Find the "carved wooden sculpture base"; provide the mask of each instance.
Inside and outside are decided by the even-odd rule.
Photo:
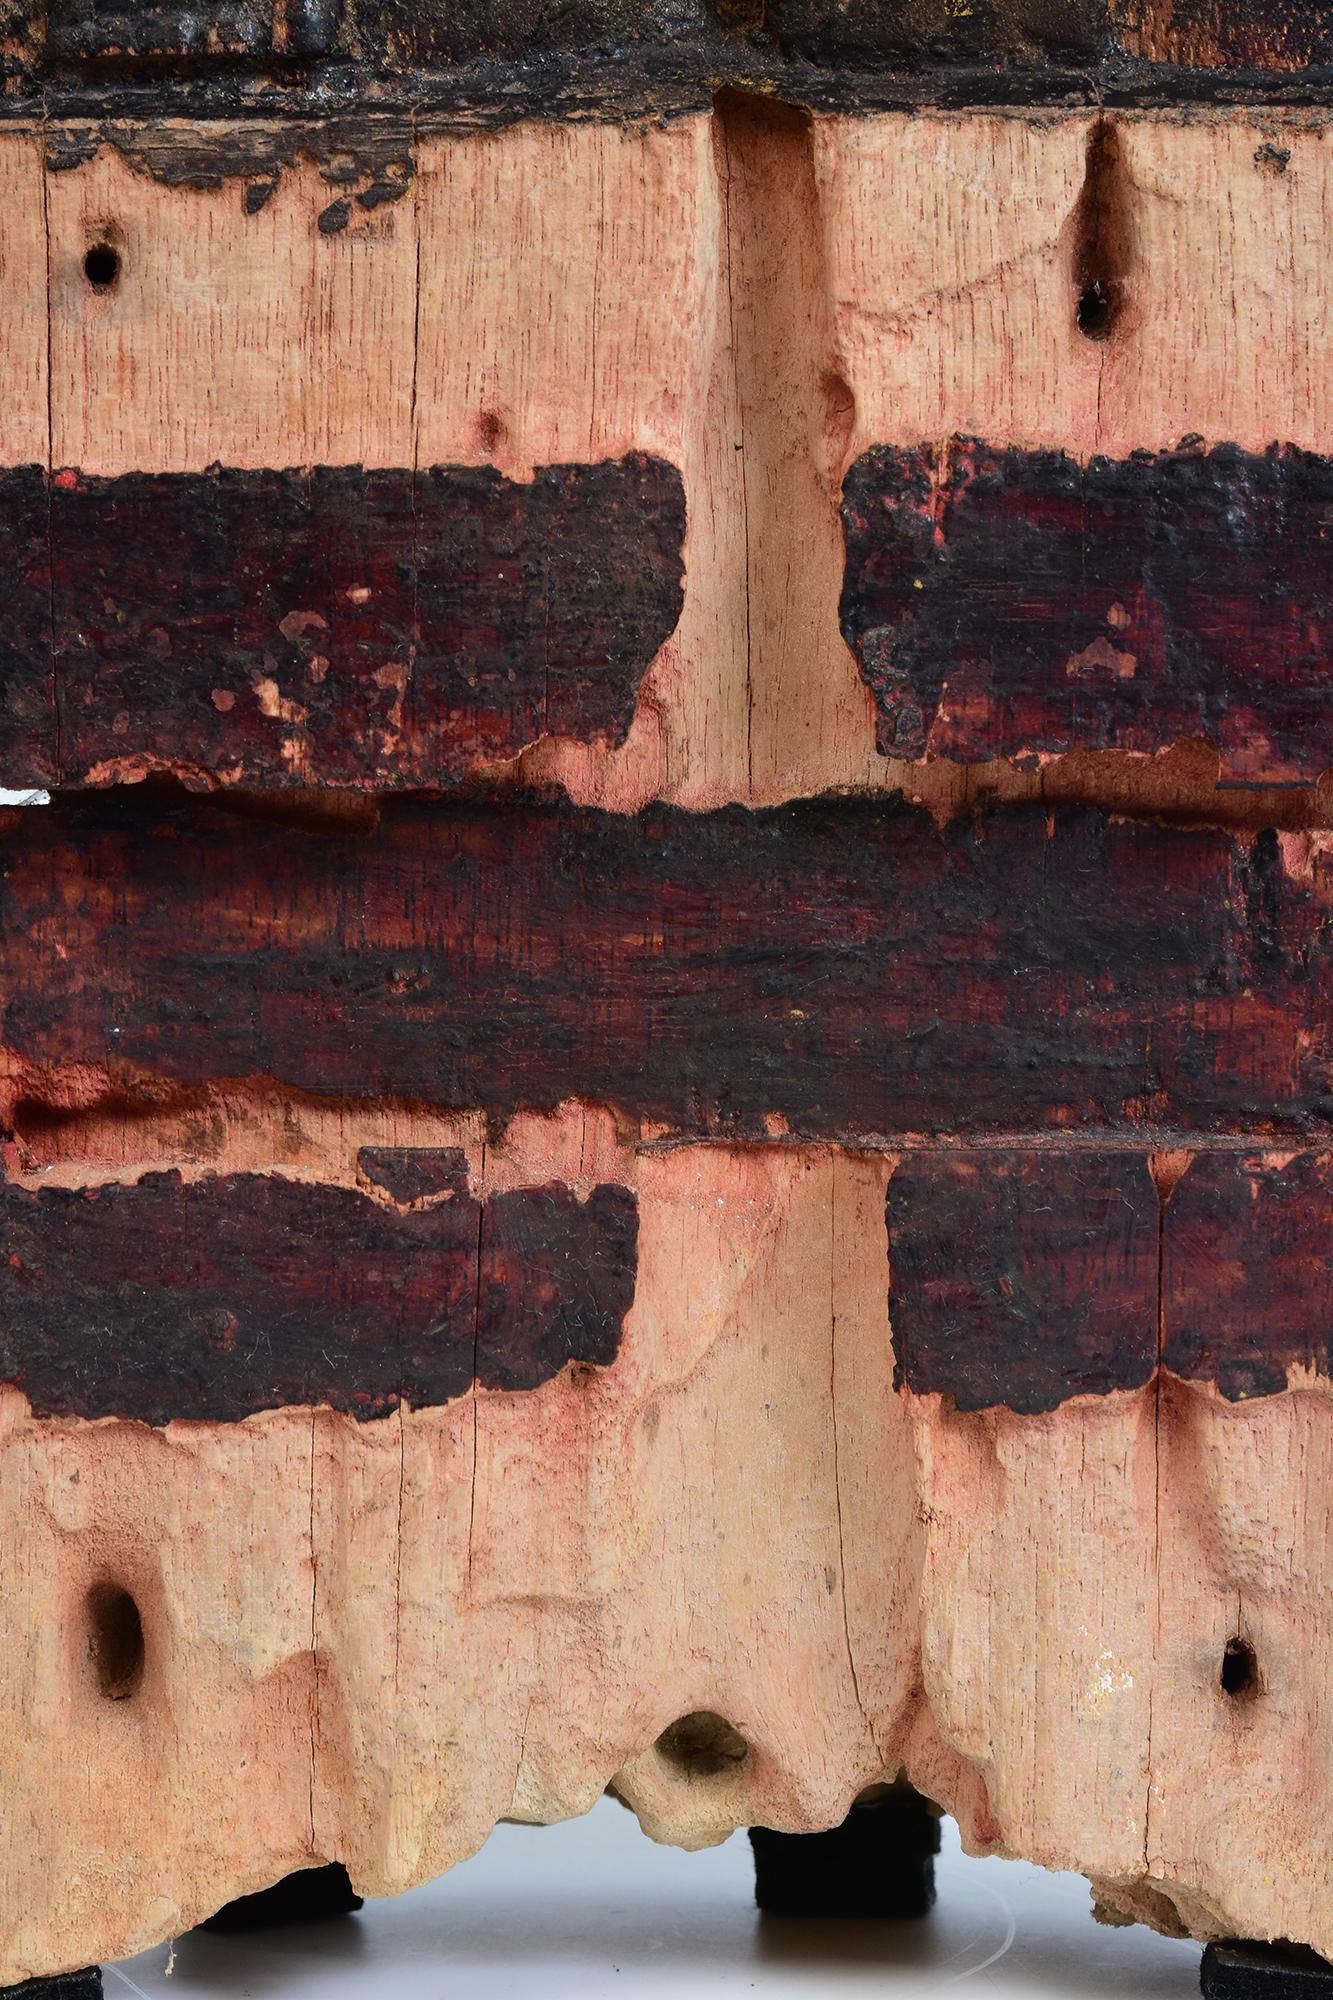
[[[49,21],[18,6],[0,112],[0,783],[47,787],[49,805],[0,810],[0,1732],[0,1982],[135,1953],[307,1868],[376,1896],[421,1883],[477,1848],[497,1820],[558,1821],[614,1789],[654,1837],[700,1846],[754,1825],[766,1907],[824,1895],[823,1857],[891,1829],[855,1801],[905,1781],[958,1819],[967,1848],[1084,1872],[1104,1910],[1209,1940],[1284,1938],[1333,1954],[1333,1577],[1333,713],[1332,14],[1320,4],[996,0],[996,5],[429,4],[93,10],[60,0]]]

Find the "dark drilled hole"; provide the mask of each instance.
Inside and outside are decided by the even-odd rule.
[[[1109,337],[1115,316],[1115,309],[1111,299],[1100,280],[1094,280],[1084,289],[1079,299],[1076,316],[1079,331],[1088,339],[1101,340]]]
[[[1253,1647],[1244,1638],[1232,1637],[1225,1645],[1219,1681],[1223,1692],[1232,1697],[1241,1697],[1255,1692],[1258,1687],[1258,1665]]]
[[[1085,175],[1075,217],[1073,274],[1076,296],[1076,323],[1083,336],[1096,342],[1110,338],[1122,315],[1133,258],[1133,197],[1123,163],[1118,133],[1111,119],[1101,118],[1091,127],[1087,144]]]
[[[120,273],[121,263],[120,255],[114,247],[105,243],[100,243],[88,248],[84,260],[84,272],[89,283],[96,291],[107,291],[114,285]]]
[[[737,1730],[721,1716],[706,1710],[684,1715],[662,1732],[656,1746],[659,1755],[670,1767],[691,1779],[713,1777],[734,1770],[744,1763],[749,1753],[749,1746]]]
[[[89,1645],[101,1693],[109,1699],[123,1699],[135,1693],[143,1677],[145,1653],[144,1635],[138,1606],[130,1593],[115,1584],[99,1584],[92,1589],[88,1599]]]

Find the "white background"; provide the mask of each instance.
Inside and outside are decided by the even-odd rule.
[[[397,1898],[367,1903],[360,1915],[320,1926],[229,1938],[194,1933],[176,1942],[170,1978],[166,1946],[104,1971],[107,2000],[325,2000],[490,2000],[502,1994],[547,2000],[682,1996],[705,2000],[734,1996],[876,1995],[878,2000],[919,2000],[961,1989],[1004,2000],[1197,2000],[1200,1947],[1135,1929],[1110,1929],[1093,1923],[1087,1883],[1071,1875],[1049,1875],[1024,1864],[963,1857],[952,1822],[944,1822],[936,1911],[922,1922],[870,1924],[761,1919],[755,1911],[749,1844],[744,1833],[712,1850],[690,1855],[650,1843],[626,1810],[607,1799],[586,1818],[552,1828],[498,1827],[482,1852],[436,1883]]]

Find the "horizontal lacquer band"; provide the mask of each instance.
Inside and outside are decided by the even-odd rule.
[[[1333,761],[1333,575],[1328,556],[1333,507],[1333,460],[1291,448],[1256,455],[1231,446],[1079,462],[1058,451],[1029,451],[956,439],[946,452],[876,448],[854,463],[843,486],[847,563],[841,610],[843,629],[876,701],[878,746],[885,755],[978,761],[1081,750],[1152,752],[1199,738],[1219,751],[1224,781],[1259,784],[1314,781]]]
[[[636,1293],[640,1202],[654,1243],[695,1216],[698,1258],[745,1256],[733,1219],[712,1214],[741,1177],[760,1206],[790,1184],[791,1151],[774,1145],[676,1154],[686,1173],[673,1181],[651,1172],[640,1191],[604,1181],[582,1199],[560,1180],[474,1197],[461,1150],[404,1147],[361,1152],[362,1188],[243,1170],[190,1178],[159,1170],[113,1182],[28,1188],[0,1182],[0,1379],[19,1388],[39,1415],[230,1421],[272,1407],[326,1405],[362,1418],[447,1403],[473,1388],[531,1391],[570,1363],[613,1364]],[[941,1394],[959,1408],[1046,1412],[1073,1398],[1144,1389],[1162,1369],[1235,1400],[1280,1393],[1303,1374],[1329,1377],[1333,1254],[1333,1153],[1207,1149],[1176,1157],[1159,1189],[1149,1153],[1054,1143],[1038,1146],[910,1150],[879,1169],[888,1189],[882,1230],[853,1164],[832,1185],[840,1253],[877,1280],[881,1328],[892,1335],[897,1384],[918,1395]],[[788,1214],[793,1254],[828,1245],[827,1206]],[[681,1310],[680,1297],[663,1295],[661,1259],[648,1259],[655,1289],[641,1300],[648,1328]]]
[[[961,1410],[1000,1406],[1031,1415],[1074,1397],[1143,1387],[1160,1366],[1183,1379],[1213,1384],[1230,1400],[1283,1391],[1293,1369],[1329,1375],[1333,1288],[1333,1155],[1201,1151],[1159,1196],[1147,1153],[1016,1149],[913,1154],[899,1163],[888,1186],[887,1219],[892,1321],[898,1380],[917,1393],[946,1393]]]
[[[947,1393],[962,1410],[1002,1405],[1027,1414],[1052,1408],[1075,1395],[1141,1387],[1158,1367],[1159,1201],[1146,1153],[1020,1150],[977,1153],[928,1153],[903,1159],[890,1181],[887,1200],[890,1307],[898,1379],[917,1393]]]
[[[444,1404],[472,1388],[532,1390],[573,1360],[606,1365],[615,1359],[637,1280],[637,1204],[632,1191],[605,1183],[581,1200],[563,1184],[524,1188],[476,1200],[462,1183],[430,1205],[402,1212],[351,1189],[246,1172],[189,1181],[170,1171],[129,1183],[32,1191],[0,1184],[0,1380],[16,1383],[42,1415],[231,1420],[281,1405],[326,1404],[361,1418],[381,1416],[401,1402],[413,1407]]]
[[[164,807],[125,788],[12,815],[0,845],[0,1040],[23,1065],[96,1064],[122,1080],[264,1078],[307,1091],[480,1110],[497,1117],[582,1096],[681,1134],[831,1139],[1099,1128],[1311,1134],[1333,1122],[1327,859],[1305,839],[1119,821],[1096,811],[1004,808],[945,826],[897,799],[829,797],[761,811],[655,808],[633,818],[533,799],[509,805],[388,802],[375,832],[321,835],[246,818],[206,802]]]
[[[630,727],[642,675],[680,616],[685,505],[680,474],[660,460],[635,455],[615,462],[542,468],[528,484],[481,466],[371,471],[349,467],[93,477],[30,467],[0,472],[0,557],[8,583],[0,615],[0,766],[11,779],[97,784],[158,766],[233,784],[413,787],[453,783],[549,734],[621,742]]]

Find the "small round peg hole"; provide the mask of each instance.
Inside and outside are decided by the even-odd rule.
[[[1077,308],[1077,324],[1080,332],[1089,340],[1104,340],[1110,336],[1115,315],[1112,302],[1101,282],[1095,279],[1086,286],[1080,296]]]
[[[145,1658],[145,1642],[139,1608],[129,1592],[114,1584],[104,1583],[94,1587],[88,1597],[89,1648],[101,1693],[108,1699],[119,1700],[133,1695],[142,1681]]]
[[[1239,1698],[1256,1692],[1259,1684],[1257,1659],[1253,1647],[1242,1637],[1233,1637],[1226,1642],[1220,1673],[1220,1684],[1224,1693],[1233,1698]]]
[[[102,242],[93,245],[86,252],[83,263],[84,273],[89,284],[95,291],[104,292],[110,290],[115,284],[120,274],[121,260],[119,252],[110,244]]]

